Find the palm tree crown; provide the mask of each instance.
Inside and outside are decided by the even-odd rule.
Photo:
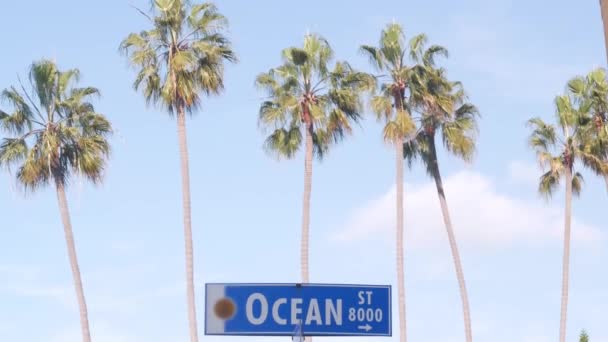
[[[577,102],[588,102],[593,121],[597,128],[602,128],[607,131],[605,125],[608,121],[608,82],[606,78],[606,71],[602,68],[598,68],[588,73],[586,76],[578,76],[568,82],[568,89]]]
[[[82,175],[94,183],[100,182],[110,149],[107,137],[113,132],[110,123],[103,115],[96,112],[92,104],[88,102],[89,98],[99,94],[98,90],[92,87],[72,88],[73,83],[79,80],[79,71],[75,69],[60,71],[53,62],[45,60],[34,63],[31,67],[29,78],[33,92],[28,92],[22,84],[21,91],[14,87],[4,90],[0,97],[14,108],[11,112],[0,111],[0,127],[14,137],[5,138],[0,146],[0,165],[18,165],[17,178],[25,188],[34,190],[51,182],[66,184],[72,173]]]
[[[129,56],[131,63],[139,69],[134,85],[134,89],[141,89],[148,102],[160,102],[172,113],[181,108],[191,112],[199,106],[201,92],[207,95],[218,94],[224,87],[223,79],[224,61],[236,62],[237,58],[231,47],[231,42],[222,34],[227,24],[226,18],[218,12],[216,6],[210,3],[193,4],[185,0],[155,0],[155,11],[156,17],[152,18],[144,14],[152,22],[153,28],[149,30],[130,34],[120,45],[121,50]]]
[[[608,82],[606,79],[606,73],[604,69],[600,68],[591,71],[585,76],[579,76],[574,78],[568,82],[568,89],[572,96],[573,102],[583,109],[580,113],[579,126],[578,132],[581,145],[583,150],[592,156],[596,156],[605,162],[608,158]],[[608,174],[603,164],[595,162],[595,159],[583,158],[583,163],[595,173],[604,176],[608,181]]]
[[[472,160],[476,147],[476,138],[478,130],[477,119],[479,115],[478,109],[473,105],[467,102],[467,98],[460,82],[451,82],[447,80],[443,69],[436,69],[428,65],[417,68],[411,99],[412,105],[418,114],[416,120],[420,122],[420,127],[413,138],[404,143],[404,156],[410,166],[419,157],[430,175],[434,176],[434,172],[440,172],[434,161],[434,152],[430,150],[430,139],[434,145],[435,134],[439,131],[443,145],[448,152],[468,162]]]
[[[572,175],[572,190],[575,195],[580,194],[583,181],[582,174],[574,171],[576,160],[580,161],[594,170],[604,170],[605,166],[600,157],[589,151],[584,132],[586,127],[585,120],[588,116],[589,105],[585,104],[576,105],[572,96],[568,95],[556,96],[555,103],[556,107],[557,125],[548,124],[539,118],[530,119],[528,123],[533,129],[529,139],[530,146],[535,150],[538,160],[542,167],[549,170],[540,177],[539,192],[550,197],[559,184],[566,171],[570,171]]]
[[[440,46],[434,45],[426,49],[427,37],[423,34],[415,35],[407,44],[402,27],[398,24],[389,24],[382,32],[378,47],[366,45],[361,46],[361,52],[368,56],[372,65],[380,72],[385,74],[381,74],[378,78],[385,81],[381,84],[381,94],[372,98],[372,109],[376,114],[379,121],[383,119],[386,123],[384,130],[384,137],[387,142],[395,143],[406,137],[415,131],[415,125],[411,117],[411,108],[407,96],[412,90],[412,78],[415,74],[414,71],[418,62],[423,62],[432,66],[437,55],[447,56],[447,50]]]
[[[345,135],[352,132],[352,123],[360,120],[362,109],[361,92],[373,88],[373,79],[366,74],[355,70],[346,62],[338,62],[330,69],[334,54],[328,42],[318,35],[310,34],[305,37],[303,47],[290,47],[282,51],[283,64],[259,75],[256,80],[256,85],[267,92],[269,98],[260,105],[259,121],[262,126],[271,128],[272,132],[266,140],[265,147],[281,157],[292,158],[299,149],[303,140],[303,129],[312,135],[315,155],[321,159],[332,143],[339,142]]]

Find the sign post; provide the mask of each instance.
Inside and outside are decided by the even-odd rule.
[[[299,320],[296,326],[296,328],[292,337],[292,341],[295,342],[304,342],[304,337],[302,327],[302,322],[303,321]]]
[[[296,340],[297,336],[392,336],[391,315],[391,286],[365,285],[301,284],[230,284],[206,284],[205,335],[247,335],[270,336],[290,336]]]

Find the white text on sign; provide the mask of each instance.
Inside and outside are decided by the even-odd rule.
[[[279,298],[269,305],[267,298],[263,294],[257,293],[253,293],[248,298],[246,304],[246,315],[249,322],[255,325],[261,325],[268,319],[269,313],[275,323],[282,325],[287,325],[289,321],[293,325],[298,324],[302,319],[302,310],[303,298],[291,298],[289,304],[287,298]],[[324,315],[320,309],[319,302],[316,298],[311,298],[308,304],[308,309],[305,315],[304,324],[308,325],[313,322],[318,325],[331,325],[332,321],[337,325],[342,325],[342,300],[338,299],[334,300],[330,299],[325,300]],[[289,305],[290,309],[290,315],[289,319],[280,316],[279,311],[282,305]],[[257,302],[261,308],[257,317],[254,312],[253,307]]]
[[[248,321],[254,325],[259,325],[264,324],[270,317],[276,324],[283,325],[291,324],[295,325],[301,322],[306,325],[312,324],[329,326],[333,324],[340,326],[343,322],[342,314],[343,310],[343,303],[342,299],[326,299],[320,303],[318,299],[314,298],[310,298],[306,306],[302,298],[279,298],[270,303],[266,297],[260,293],[253,293],[248,298],[246,304],[246,316]],[[381,322],[383,318],[383,311],[379,308],[375,308],[352,307],[348,309],[348,320],[352,322],[370,323],[377,322]],[[371,306],[373,291],[358,291],[358,305]],[[281,316],[280,312],[283,305],[289,308],[289,317]],[[254,304],[259,310],[254,311]],[[306,312],[303,312],[303,307],[307,307]]]

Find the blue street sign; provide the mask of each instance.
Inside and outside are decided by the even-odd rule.
[[[205,335],[254,335],[277,336],[293,336],[299,328],[302,336],[392,336],[391,319],[391,286],[357,285],[302,284],[233,284],[206,284]]]

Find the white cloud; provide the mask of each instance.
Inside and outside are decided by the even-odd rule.
[[[490,247],[503,246],[524,242],[543,243],[560,241],[563,236],[563,213],[558,206],[551,206],[541,201],[532,202],[499,193],[491,180],[481,174],[470,171],[463,171],[448,177],[445,181],[446,195],[457,239],[461,243]],[[405,185],[405,235],[410,246],[417,248],[445,242],[446,236],[434,183],[429,182],[421,185]],[[333,239],[341,241],[349,241],[367,239],[373,236],[391,238],[395,223],[395,189],[393,186],[388,192],[354,211],[344,226],[333,235]],[[573,241],[578,242],[590,242],[602,239],[604,236],[598,228],[581,222],[574,217],[573,222]]]

